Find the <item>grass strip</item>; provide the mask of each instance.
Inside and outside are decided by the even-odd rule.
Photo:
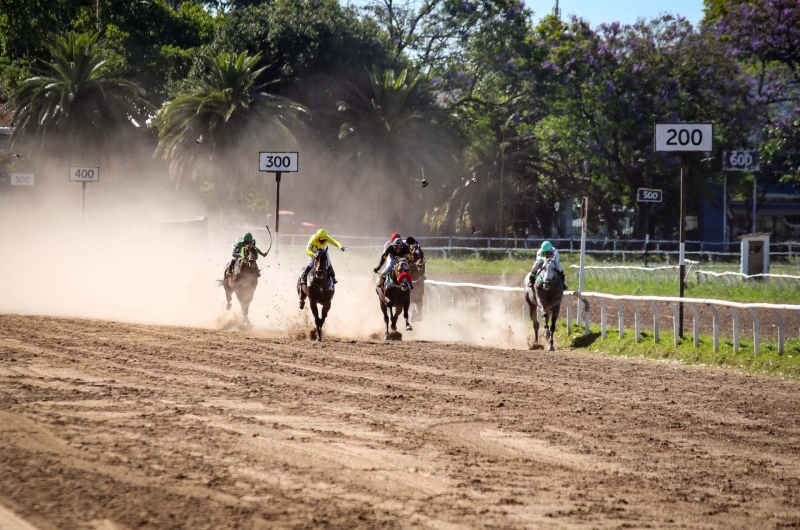
[[[779,355],[777,340],[762,340],[760,355],[753,354],[753,341],[741,338],[739,352],[734,352],[732,338],[720,338],[720,350],[713,352],[713,338],[708,335],[700,335],[700,345],[695,348],[691,335],[686,335],[676,349],[673,345],[673,333],[660,332],[660,343],[655,343],[652,331],[642,332],[640,342],[635,342],[633,332],[629,331],[620,339],[616,330],[607,330],[607,338],[602,340],[599,325],[590,327],[590,334],[585,337],[583,328],[575,325],[569,333],[564,325],[556,332],[556,343],[594,352],[634,358],[641,358],[695,365],[727,367],[755,373],[799,379],[800,375],[800,339],[794,338],[786,340],[784,353]]]

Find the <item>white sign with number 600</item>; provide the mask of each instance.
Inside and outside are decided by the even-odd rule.
[[[712,142],[713,140],[711,124],[656,124],[655,129],[655,145],[656,151],[699,151],[708,152],[712,151]]]
[[[259,155],[259,170],[263,172],[298,172],[298,152],[292,152],[274,153],[262,152]]]
[[[99,167],[70,166],[70,174],[69,181],[86,182],[99,182]]]
[[[10,185],[34,186],[34,174],[11,173],[10,178]]]

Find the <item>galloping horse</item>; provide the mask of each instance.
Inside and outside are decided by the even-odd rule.
[[[232,297],[232,293],[235,293],[240,305],[243,315],[243,326],[249,326],[250,322],[248,317],[249,307],[252,301],[258,282],[260,271],[257,265],[257,261],[258,255],[254,247],[246,247],[246,254],[244,259],[239,258],[230,273],[226,267],[223,280],[219,281],[219,284],[224,287],[226,296],[227,304],[226,309],[230,310]]]
[[[326,250],[318,250],[314,258],[314,264],[313,268],[310,272],[305,283],[302,282],[302,277],[298,278],[297,287],[298,294],[302,304],[308,296],[310,304],[310,308],[314,317],[316,329],[316,342],[322,342],[322,328],[331,305],[335,290],[334,285],[329,273],[329,258]],[[320,316],[317,305],[321,305],[322,309],[321,318]]]
[[[413,311],[412,315],[415,321],[421,321],[423,316],[423,303],[425,280],[425,261],[422,257],[421,251],[419,245],[413,245],[411,249],[410,271],[413,288],[411,292],[411,304],[413,304]]]
[[[533,322],[535,340],[538,344],[539,336],[539,323],[536,309],[538,305],[542,310],[544,318],[545,336],[549,340],[548,351],[554,351],[554,335],[556,328],[556,323],[559,313],[564,290],[564,286],[558,275],[555,262],[551,259],[547,259],[537,274],[533,288],[527,286],[530,273],[525,276],[525,298],[529,308],[530,317]]]
[[[396,324],[402,310],[406,325],[407,332],[413,330],[409,320],[408,310],[410,305],[410,296],[412,288],[409,261],[399,257],[386,275],[383,288],[375,287],[380,300],[380,304],[386,327],[385,340],[390,340],[389,323],[391,315],[391,328],[393,332],[397,330]],[[387,314],[387,307],[390,312]]]

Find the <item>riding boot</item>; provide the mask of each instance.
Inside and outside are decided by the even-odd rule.
[[[564,290],[569,290],[568,285],[567,287],[565,276],[565,272],[563,271],[557,271],[560,279],[561,279]]]
[[[335,273],[333,267],[329,266],[329,274],[331,278],[334,285],[337,283],[338,283],[338,281],[335,276]]]
[[[532,288],[534,287],[535,279],[538,272],[538,268],[534,266],[530,272],[527,284],[527,287]]]
[[[235,265],[237,261],[237,258],[233,258],[228,266],[228,267],[226,272],[228,276],[233,276],[235,268]]]
[[[301,284],[306,284],[307,282],[307,278],[310,271],[311,267],[310,265],[307,265],[304,269],[302,273],[300,278]]]

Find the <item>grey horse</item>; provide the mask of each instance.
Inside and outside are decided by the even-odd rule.
[[[527,287],[530,274],[526,275],[524,280],[525,290],[525,298],[529,308],[530,317],[533,322],[535,340],[538,344],[540,326],[536,310],[537,306],[541,308],[544,316],[545,337],[549,339],[548,351],[554,351],[554,335],[564,291],[564,286],[558,275],[555,262],[547,258],[537,273],[533,287]]]

